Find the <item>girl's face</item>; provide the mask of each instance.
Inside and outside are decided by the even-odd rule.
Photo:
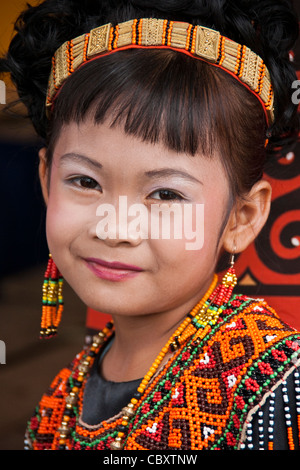
[[[193,157],[169,150],[161,143],[155,144],[147,143],[127,134],[120,127],[110,128],[108,124],[95,125],[91,118],[80,125],[72,123],[63,127],[55,147],[51,169],[49,190],[46,197],[47,207],[47,236],[49,248],[54,260],[64,277],[86,305],[106,313],[131,316],[144,315],[177,309],[186,312],[200,300],[209,286],[222,245],[224,233],[221,229],[228,214],[229,196],[229,186],[222,164],[217,156],[209,159],[199,155]]]

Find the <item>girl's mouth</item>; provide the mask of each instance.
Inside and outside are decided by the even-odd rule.
[[[122,263],[116,261],[110,262],[95,258],[86,258],[85,261],[87,266],[97,277],[108,280],[113,281],[119,281],[134,277],[135,277],[144,270],[136,266]]]

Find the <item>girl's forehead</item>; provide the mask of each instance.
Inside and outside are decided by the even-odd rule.
[[[162,139],[155,142],[146,141],[139,137],[125,132],[123,125],[116,125],[112,126],[108,120],[102,123],[95,123],[92,118],[88,118],[84,122],[78,123],[74,121],[64,125],[55,146],[54,155],[60,159],[65,159],[65,154],[70,156],[66,159],[74,162],[79,160],[78,155],[92,159],[110,165],[126,163],[129,160],[134,161],[137,167],[145,165],[151,166],[163,163],[168,163],[174,165],[181,165],[188,169],[199,167],[210,167],[214,168],[221,165],[217,153],[212,156],[205,156],[200,151],[192,156],[183,151],[176,151],[167,147]],[[134,172],[134,166],[129,169]]]

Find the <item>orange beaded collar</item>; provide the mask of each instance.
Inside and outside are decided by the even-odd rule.
[[[272,124],[274,117],[274,94],[269,72],[261,57],[244,45],[239,44],[222,35],[217,31],[198,25],[192,25],[188,23],[151,18],[145,18],[131,20],[114,26],[110,23],[96,28],[85,34],[64,43],[55,53],[52,60],[52,68],[49,80],[46,102],[46,108],[48,116],[55,98],[63,83],[74,71],[87,62],[113,52],[131,48],[166,48],[175,50],[204,61],[223,69],[251,91],[257,98],[263,107],[268,124]]]

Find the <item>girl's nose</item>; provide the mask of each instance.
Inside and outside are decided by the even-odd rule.
[[[141,204],[140,211],[137,204],[129,206],[126,196],[120,196],[118,205],[110,204],[102,204],[98,206],[96,214],[100,219],[96,224],[96,235],[99,239],[104,241],[112,247],[121,243],[126,243],[135,246],[139,245],[143,239],[147,237],[147,209]]]

